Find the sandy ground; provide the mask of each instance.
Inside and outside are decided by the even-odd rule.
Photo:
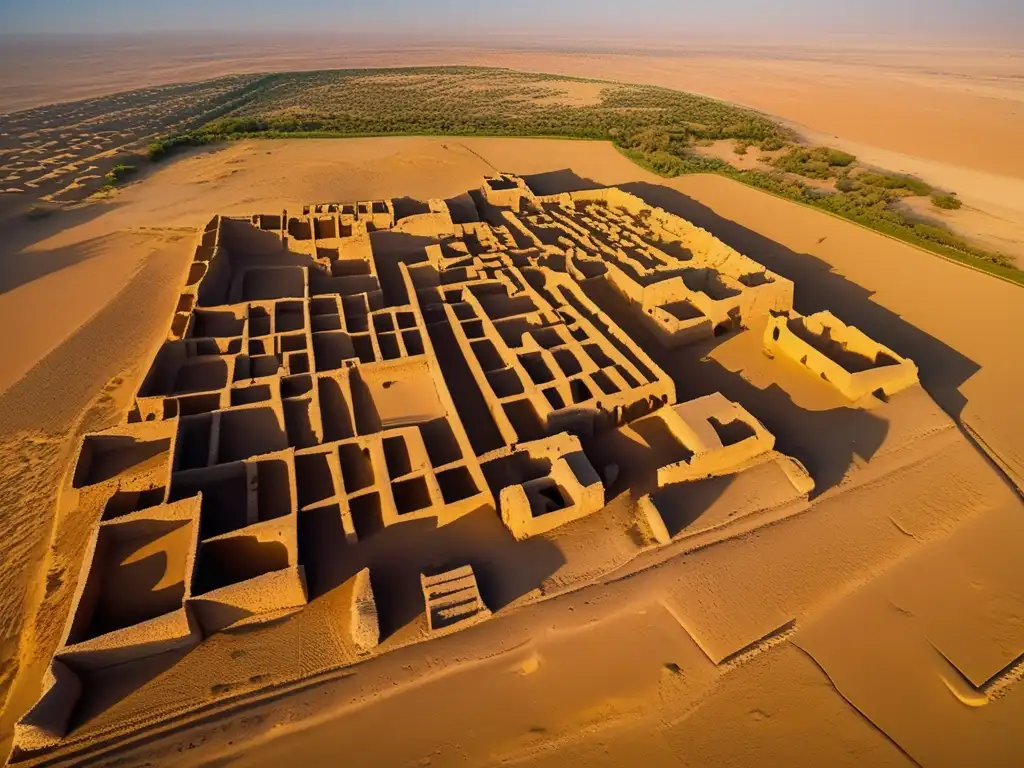
[[[4,543],[0,609],[2,658],[19,660],[24,673],[10,690],[0,729],[5,744],[14,718],[35,699],[42,668],[57,640],[75,561],[46,556],[55,488],[75,433],[115,423],[164,329],[195,232],[211,214],[278,210],[308,202],[401,196],[446,198],[477,186],[482,175],[498,168],[532,175],[546,193],[587,181],[620,185],[690,219],[797,284],[797,308],[805,313],[827,308],[919,364],[923,386],[946,415],[922,397],[894,401],[894,409],[846,435],[833,488],[809,513],[664,565],[537,606],[422,649],[402,648],[347,676],[214,726],[203,726],[149,747],[166,764],[278,764],[302,745],[309,765],[328,754],[319,747],[406,722],[405,738],[354,746],[382,764],[411,764],[434,751],[431,764],[618,764],[636,749],[653,765],[806,761],[810,754],[820,764],[944,764],[972,756],[987,764],[1017,748],[1005,719],[1022,714],[1016,660],[1024,648],[1019,632],[1019,500],[953,422],[978,439],[1020,484],[1024,475],[1024,417],[1014,403],[1024,364],[1014,333],[1024,324],[1017,288],[846,223],[716,177],[688,177],[663,184],[603,144],[506,139],[367,139],[244,143],[182,158],[97,204],[18,224],[4,247],[0,320],[18,331],[6,355],[0,398]],[[815,398],[797,387],[784,394],[763,382],[789,377],[758,362],[756,334],[746,333],[714,349],[710,370],[743,371],[744,389],[781,422],[795,406],[813,412]],[[901,696],[925,702],[941,727],[933,740],[922,739]],[[818,443],[850,427],[815,422]],[[743,497],[739,484],[720,501],[722,515]],[[842,647],[833,641],[856,630],[865,642]],[[148,694],[155,702],[169,695],[158,678]],[[711,673],[709,656],[725,664],[727,674]],[[8,662],[0,685],[9,686],[16,666]],[[877,619],[850,628],[860,610]],[[971,692],[955,674],[982,681]],[[930,643],[953,665],[920,649]],[[405,680],[405,693],[379,695]],[[206,745],[197,753],[183,749],[191,740]],[[817,712],[827,728],[800,716]]]
[[[741,155],[736,153],[736,142],[732,140],[720,140],[709,143],[705,146],[699,146],[694,149],[695,153],[703,157],[715,158],[731,164],[743,170],[766,170],[771,167],[759,160],[763,153],[756,147],[748,148],[747,152]]]
[[[934,225],[944,226],[989,250],[1000,252],[1015,258],[1018,264],[1024,263],[1024,219],[1009,210],[1003,210],[1002,214],[996,213],[1001,208],[997,205],[986,205],[984,209],[967,204],[956,210],[943,210],[934,205],[929,197],[917,198],[910,197],[895,204],[895,208],[902,211],[908,219]]]

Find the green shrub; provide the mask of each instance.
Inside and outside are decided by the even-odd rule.
[[[103,189],[108,191],[123,181],[137,172],[136,166],[123,164],[118,163],[104,177],[106,184]]]
[[[856,156],[836,149],[829,148],[827,151],[827,159],[830,166],[841,167],[848,167],[856,160]]]
[[[932,197],[932,203],[937,207],[947,210],[955,210],[962,207],[962,201],[953,193],[947,194],[937,194]]]
[[[863,184],[894,190],[903,189],[920,196],[931,194],[933,188],[922,180],[909,176],[896,174],[874,173],[865,173],[857,176],[857,181]]]
[[[168,137],[152,142],[148,148],[147,157],[152,162],[159,162],[187,147],[202,146],[220,140],[225,140],[230,137],[207,133],[205,129],[201,131],[189,132]]]
[[[844,193],[854,191],[857,187],[857,183],[848,174],[842,174],[836,179],[835,186],[836,190]]]
[[[837,174],[834,168],[847,167],[855,161],[855,156],[831,148],[823,147],[808,148],[802,147],[794,147],[774,160],[773,165],[781,170],[814,179],[827,179]]]

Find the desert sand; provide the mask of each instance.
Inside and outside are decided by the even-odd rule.
[[[187,82],[228,74],[328,68],[439,65],[481,65],[670,87],[748,106],[786,122],[807,141],[841,148],[880,168],[919,176],[937,187],[957,192],[967,207],[956,217],[940,218],[932,208],[927,213],[981,244],[1019,258],[1024,252],[1024,158],[1019,137],[1024,134],[1023,52],[1009,46],[884,45],[835,40],[739,44],[725,40],[673,44],[593,42],[569,53],[539,40],[528,48],[514,41],[489,50],[463,40],[411,45],[395,40],[333,40],[327,37],[282,35],[266,38],[200,36],[186,40],[181,37],[12,40],[0,54],[0,67],[17,75],[0,85],[0,112],[137,88]]]
[[[336,617],[366,603],[355,562],[306,574],[311,603],[286,619],[211,634],[184,656],[174,650],[115,674],[90,672],[68,748],[110,747],[130,763],[332,764],[342,743],[351,761],[381,764],[616,764],[641,754],[650,765],[786,762],[826,764],[1001,764],[1019,750],[1012,722],[1020,717],[1020,497],[1024,455],[1014,384],[1024,372],[1014,335],[1024,324],[1015,287],[851,225],[714,176],[665,181],[643,173],[605,144],[507,139],[369,139],[248,142],[186,156],[95,204],[20,223],[3,258],[12,278],[0,298],[0,317],[19,332],[0,386],[5,530],[2,605],[6,698],[2,735],[36,702],[76,593],[96,517],[55,509],[65,469],[76,460],[81,436],[131,421],[155,353],[175,331],[172,320],[214,215],[270,214],[257,228],[273,234],[281,210],[299,218],[308,203],[404,200],[366,213],[427,226],[413,200],[451,200],[448,210],[468,212],[466,190],[479,190],[476,209],[518,205],[517,182],[494,175],[514,169],[537,196],[582,191],[577,204],[596,223],[595,188],[615,185],[647,206],[683,217],[769,271],[768,285],[791,286],[791,297],[757,289],[770,303],[741,303],[742,322],[717,328],[703,292],[634,297],[628,273],[594,275],[580,253],[577,307],[593,306],[637,346],[634,359],[675,404],[719,393],[748,432],[741,467],[726,463],[706,479],[661,485],[659,469],[686,458],[700,431],[681,441],[664,407],[582,445],[597,477],[568,494],[583,500],[595,482],[605,488],[607,505],[545,531],[524,530],[486,510],[469,512],[439,529],[391,526],[368,540],[383,552],[417,553],[382,578],[370,566],[382,645],[364,662],[348,639],[373,637],[372,628],[338,629]],[[863,331],[896,366],[864,400],[823,381],[809,357],[774,346],[766,313],[788,304],[795,339],[825,310]],[[420,585],[423,561],[470,560],[477,584],[469,628],[421,643],[444,628],[446,583],[463,585],[465,572]],[[477,300],[446,306],[451,337],[425,318],[447,388],[456,386],[447,350],[474,338],[464,305],[495,318],[509,310]],[[377,236],[373,259],[394,325],[403,329],[401,277],[419,273],[390,259],[424,251]],[[451,413],[453,400],[388,395],[372,386],[379,416],[414,405],[418,414]],[[555,232],[525,204],[518,245],[544,248]],[[175,522],[172,535],[146,539],[141,550],[177,558],[195,547]],[[496,461],[485,430],[463,416],[471,453]],[[83,488],[110,486],[108,464],[93,458]],[[157,727],[140,742],[118,740],[126,726]],[[323,229],[316,258],[342,246]],[[438,613],[423,613],[423,593],[437,595]],[[160,431],[167,422],[142,420],[131,429]],[[833,338],[848,338],[846,327],[826,318]],[[162,734],[157,723],[170,715],[178,730]],[[148,457],[133,470],[140,479],[153,471]],[[492,386],[484,357],[475,378]],[[403,722],[402,738],[366,738],[392,732]],[[174,378],[189,390],[194,372]],[[247,450],[229,440],[220,450]]]

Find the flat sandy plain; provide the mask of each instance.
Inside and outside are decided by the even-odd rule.
[[[863,161],[891,171],[914,174],[939,187],[956,191],[966,205],[959,212],[941,213],[928,205],[922,217],[940,221],[987,247],[1020,258],[1024,253],[1024,62],[1024,51],[1004,45],[865,45],[840,39],[748,46],[717,39],[660,47],[649,43],[617,48],[596,41],[590,49],[603,52],[556,52],[537,47],[531,49],[471,47],[464,42],[409,46],[395,40],[372,42],[311,36],[236,37],[228,39],[200,35],[193,38],[45,38],[8,41],[0,52],[0,70],[13,75],[0,84],[0,112],[154,85],[187,82],[234,73],[333,68],[439,65],[501,66],[519,70],[666,86],[748,106],[785,121],[808,140],[851,151]]]
[[[518,171],[545,193],[588,183],[618,185],[691,220],[797,284],[797,310],[828,309],[919,364],[923,389],[876,416],[859,417],[761,361],[756,333],[743,332],[678,363],[696,371],[679,397],[717,390],[755,404],[756,414],[809,468],[823,491],[807,513],[662,563],[640,562],[611,579],[430,644],[396,650],[345,676],[137,746],[127,763],[273,765],[289,761],[334,764],[341,748],[355,765],[463,764],[650,765],[756,764],[905,765],[1003,764],[1020,751],[1024,594],[1020,497],[1008,479],[1024,479],[1024,415],[1015,404],[1024,366],[1017,337],[1024,320],[1018,288],[819,213],[711,175],[664,181],[639,170],[606,144],[510,139],[361,139],[248,142],[183,157],[100,202],[20,224],[6,245],[0,319],[11,332],[0,389],[0,496],[5,534],[0,602],[4,687],[10,686],[0,734],[7,744],[13,720],[33,702],[72,595],[86,526],[67,518],[51,533],[53,495],[76,433],[118,422],[165,328],[196,233],[214,213],[241,214],[330,200],[451,197],[476,187],[494,169]],[[103,729],[125,712],[159,708],[178,697],[246,684],[252,666],[227,663],[230,638],[197,657],[191,675],[162,675],[95,715],[88,726]],[[283,624],[251,639],[272,674],[286,674],[303,642]],[[742,483],[720,496],[704,514],[724,514],[744,500]],[[591,553],[566,552],[566,562],[585,571]]]

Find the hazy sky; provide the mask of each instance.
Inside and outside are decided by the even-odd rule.
[[[606,36],[649,35],[660,39],[706,33],[756,35],[802,34],[809,31],[841,34],[943,37],[996,35],[1005,38],[1024,33],[1024,0],[613,0],[285,0],[0,0],[0,30],[11,33],[62,32],[132,32],[162,30],[349,32],[362,31],[441,34],[470,32],[569,37],[586,34]]]

